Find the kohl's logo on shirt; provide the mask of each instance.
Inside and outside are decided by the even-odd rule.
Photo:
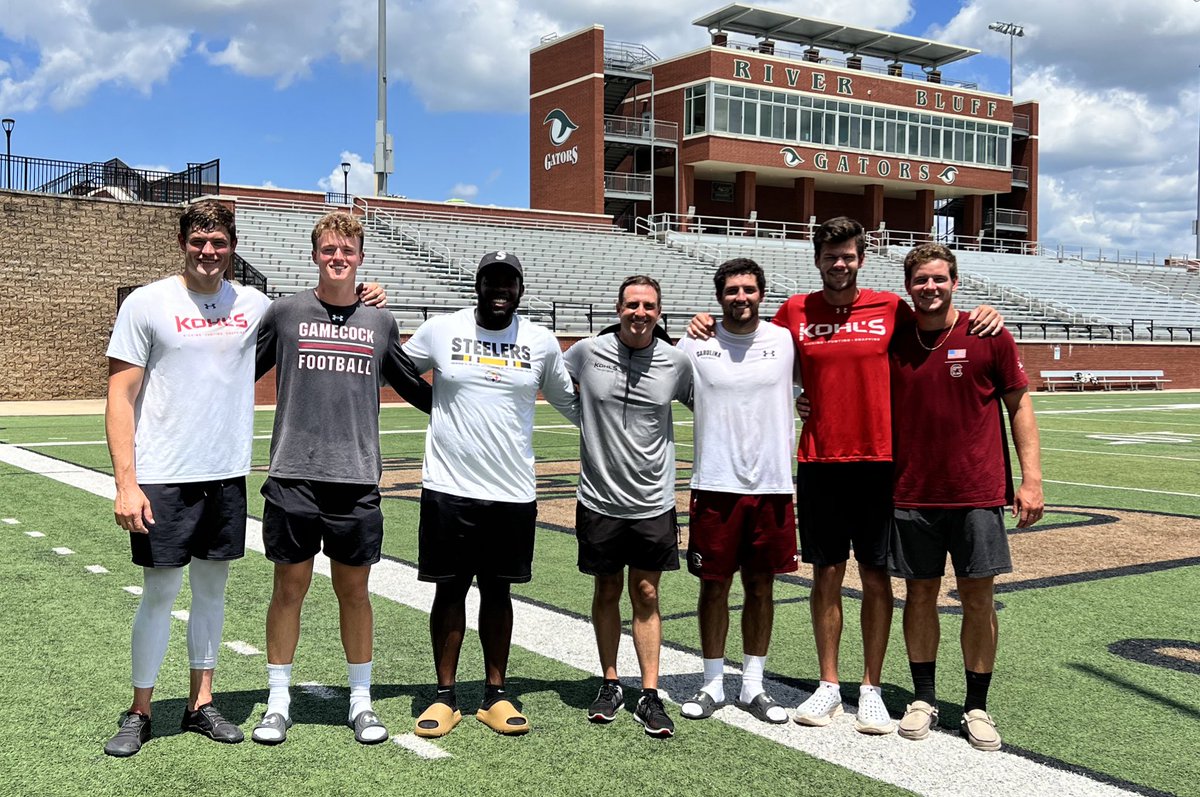
[[[850,321],[843,323],[809,323],[798,328],[797,338],[802,341],[807,338],[826,337],[836,336],[840,334],[855,335],[869,335],[879,337],[885,337],[888,333],[886,322],[882,317],[865,321]]]

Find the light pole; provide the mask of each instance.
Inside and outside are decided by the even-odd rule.
[[[344,180],[343,204],[349,204],[348,195],[348,176],[351,166],[352,165],[348,162],[343,161],[340,165],[343,172]]]
[[[6,168],[6,188],[11,189],[11,134],[15,124],[15,120],[11,118],[4,118],[0,123],[2,125],[6,139],[6,156],[5,160]]]
[[[1198,155],[1197,199],[1197,216],[1194,222],[1194,231],[1197,237],[1196,246],[1196,259],[1200,262],[1200,155]],[[1198,132],[1198,139],[1200,139],[1200,132]]]
[[[1024,30],[1023,26],[1009,22],[994,22],[988,25],[988,29],[1009,36],[1010,38],[1010,96],[1013,96],[1014,82],[1014,42],[1015,38],[1024,36]]]

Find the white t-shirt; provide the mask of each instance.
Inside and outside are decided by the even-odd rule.
[[[579,406],[556,338],[547,329],[516,316],[505,330],[490,331],[475,324],[475,308],[466,308],[449,315],[434,317],[425,322],[403,347],[421,373],[433,369],[433,405],[426,442],[423,470],[423,487],[436,491],[481,500],[527,503],[536,499],[532,441],[535,404],[539,388],[547,400],[577,426]]]
[[[794,488],[791,471],[795,448],[795,434],[792,391],[794,348],[788,330],[769,323],[760,323],[754,333],[740,335],[727,332],[718,320],[716,336],[705,341],[684,337],[676,344],[687,353],[694,370],[694,459],[692,489],[742,494],[791,494]]]
[[[250,470],[253,426],[255,348],[258,324],[271,301],[254,288],[223,282],[216,295],[188,292],[180,276],[172,276],[134,290],[121,305],[106,356],[144,368],[144,380],[135,405],[135,466],[139,484],[183,483],[224,479],[245,475]]]

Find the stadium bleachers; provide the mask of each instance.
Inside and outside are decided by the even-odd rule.
[[[527,273],[523,313],[562,332],[590,332],[613,322],[616,289],[623,277],[640,273],[652,275],[662,283],[664,314],[674,335],[693,313],[715,307],[711,277],[715,264],[732,257],[749,257],[762,264],[770,280],[762,314],[769,317],[787,296],[820,288],[809,241],[771,237],[670,232],[647,236],[594,225],[482,218],[465,212],[407,212],[364,204],[367,243],[362,278],[381,282],[389,292],[391,308],[403,330],[415,329],[427,316],[472,305],[474,265],[483,252],[502,248],[519,255]],[[1062,323],[1110,327],[1118,337],[1165,337],[1164,328],[1200,329],[1200,276],[1181,268],[1140,266],[1131,269],[1052,257],[959,250],[961,307],[992,304],[1004,314],[1010,325],[1040,325],[1044,336],[1064,335]],[[238,204],[239,252],[267,276],[272,294],[285,295],[316,284],[309,235],[314,222],[333,207],[319,203],[243,199]],[[907,246],[871,248],[862,284],[903,294],[902,262]]]

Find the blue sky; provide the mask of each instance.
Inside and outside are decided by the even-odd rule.
[[[17,119],[12,141],[14,154],[87,161],[118,157],[134,165],[179,169],[189,162],[220,158],[224,183],[341,190],[340,161],[354,162],[350,190],[369,193],[375,110],[375,3],[370,0],[41,0],[0,0],[0,115]],[[758,3],[788,11],[939,39],[984,50],[984,54],[946,68],[946,74],[1003,94],[1008,89],[1008,39],[985,29],[993,19],[1023,22],[1029,35],[1017,41],[1017,99],[1040,99],[1043,103],[1041,208],[1043,241],[1184,253],[1196,250],[1190,227],[1196,209],[1197,123],[1200,110],[1200,4],[1189,0],[1069,0],[1035,5],[1013,0],[814,0]],[[707,35],[690,20],[721,6],[720,2],[616,0],[389,0],[389,127],[396,144],[396,171],[389,184],[390,192],[434,201],[460,195],[475,202],[522,207],[528,204],[528,51],[545,34],[603,23],[609,39],[643,43],[664,57],[704,44]]]

